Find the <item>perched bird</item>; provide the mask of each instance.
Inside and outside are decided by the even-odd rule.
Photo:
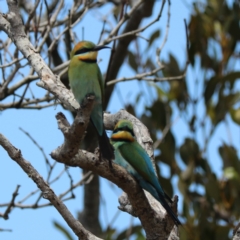
[[[161,186],[155,174],[151,160],[146,152],[136,140],[133,130],[133,126],[131,122],[127,120],[120,120],[116,125],[114,129],[113,133],[111,137],[111,143],[113,144],[115,151],[115,158],[114,162],[124,168],[138,181],[140,186],[144,189],[152,194],[161,204],[172,218],[176,225],[181,225],[181,222],[172,210],[165,199],[166,198],[172,202],[170,198],[166,195]]]
[[[113,148],[110,143],[104,128],[103,121],[103,111],[102,107],[103,99],[104,83],[101,72],[97,64],[97,55],[99,50],[109,47],[105,46],[97,46],[93,43],[88,41],[81,41],[74,47],[70,55],[70,62],[68,72],[70,86],[77,101],[81,104],[84,98],[90,95],[94,95],[95,99],[94,105],[91,114],[90,119],[97,131],[99,138],[99,144],[101,153],[103,157],[109,160],[111,165],[111,160],[114,159],[114,153]]]

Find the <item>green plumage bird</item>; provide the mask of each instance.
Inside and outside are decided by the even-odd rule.
[[[97,131],[99,138],[99,144],[101,153],[103,157],[111,161],[114,157],[113,147],[111,146],[103,125],[103,101],[104,83],[101,72],[98,66],[97,61],[97,57],[98,51],[104,48],[109,48],[106,46],[97,46],[93,43],[88,41],[81,41],[74,47],[70,55],[71,60],[70,61],[68,72],[70,86],[75,97],[77,101],[81,104],[84,98],[89,95],[95,95],[95,100],[92,112],[91,113],[90,119]]]
[[[141,187],[150,193],[158,200],[168,213],[171,217],[176,225],[181,225],[180,221],[176,215],[170,207],[165,199],[166,197],[171,203],[172,201],[166,194],[162,188],[155,173],[151,160],[146,152],[136,140],[134,134],[133,130],[133,126],[131,122],[126,120],[120,120],[116,125],[114,129],[113,133],[111,137],[111,143],[113,144],[115,151],[115,158],[114,162],[119,165],[126,169],[138,182]]]

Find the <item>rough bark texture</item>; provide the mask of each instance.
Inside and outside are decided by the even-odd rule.
[[[99,239],[84,228],[80,222],[75,219],[71,213],[67,208],[63,202],[58,198],[54,192],[44,180],[42,177],[31,164],[31,163],[25,160],[22,155],[20,150],[15,147],[1,134],[0,135],[0,144],[8,153],[11,159],[15,161],[36,184],[38,187],[42,192],[42,194],[43,198],[48,199],[56,209],[61,215],[69,226],[74,232],[79,239],[84,240],[95,240]]]
[[[235,228],[234,227],[233,234],[233,240],[240,240],[240,224],[239,222]]]
[[[84,209],[81,214],[81,218],[86,220],[85,225],[88,230],[93,229],[95,225],[96,232],[92,231],[95,233],[99,232],[99,228],[100,224],[97,216],[95,215],[93,210],[97,209],[99,212],[99,206],[94,206],[94,202],[99,205],[99,199],[95,198],[91,198],[87,199],[87,195],[88,196],[92,194],[92,189],[97,190],[97,184],[99,187],[99,181],[95,180],[84,187]],[[113,50],[113,56],[109,65],[108,73],[106,81],[116,78],[117,75],[126,57],[128,51],[128,47],[133,39],[136,38],[132,36],[130,36],[119,40],[116,49]],[[151,15],[154,4],[154,0],[144,1],[142,5],[136,10],[132,16],[128,21],[126,26],[123,32],[126,32],[137,29],[143,19],[146,17],[152,16]],[[83,148],[91,152],[93,152],[97,145],[96,142],[89,138],[96,136],[92,131],[93,128],[89,128],[88,132],[91,132],[87,134],[84,140],[86,147],[87,145],[89,149]],[[108,104],[112,94],[114,87],[109,85],[105,90],[105,109]],[[93,217],[88,218],[89,214]],[[150,156],[153,156],[153,152],[152,152]],[[96,184],[96,186],[93,185]]]
[[[52,157],[58,161],[73,167],[80,167],[86,170],[90,170],[99,175],[108,179],[123,189],[127,194],[134,213],[138,216],[146,233],[147,239],[165,239],[170,233],[173,228],[173,222],[169,220],[160,204],[157,202],[151,206],[144,193],[134,179],[122,168],[114,164],[114,172],[109,169],[109,165],[107,161],[99,161],[99,156],[88,152],[79,150],[75,156],[77,143],[72,149],[72,144],[76,138],[75,131],[79,126],[80,130],[83,134],[88,121],[91,104],[85,109],[87,110],[84,114],[84,109],[80,108],[79,113],[84,120],[80,120],[76,119],[72,127],[70,126],[66,119],[62,116],[58,118],[59,127],[64,135],[65,139],[64,144],[52,152]],[[74,98],[72,94],[51,71],[31,43],[26,35],[17,4],[17,1],[12,0],[8,0],[9,12],[7,15],[0,14],[0,29],[6,32],[19,50],[28,61],[41,80],[38,85],[50,91],[68,109],[72,111],[79,109],[79,105]],[[44,197],[48,199],[56,208],[79,238],[84,239],[99,239],[84,228],[71,214],[60,200],[56,196],[33,167],[22,157],[21,152],[9,143],[4,136],[0,135],[1,144],[9,154],[10,157],[19,164],[24,171],[28,174],[42,191]],[[118,113],[113,115],[105,115],[105,123],[111,130],[119,119],[130,119],[134,124],[134,131],[140,143],[147,151],[150,156],[153,157],[152,146],[152,141],[145,127],[136,119],[123,110]],[[126,55],[128,46],[134,37],[128,37],[120,40],[110,65],[109,79],[115,78]],[[151,13],[154,2],[153,0],[143,1],[139,8],[133,14],[127,23],[124,31],[132,30],[137,28],[144,17],[151,15]],[[107,90],[107,103],[111,95],[112,89]]]
[[[173,228],[174,224],[159,202],[154,199],[150,194],[147,194],[148,200],[142,190],[133,178],[122,168],[115,164],[113,166],[114,170],[109,169],[108,161],[99,160],[99,156],[85,151],[79,150],[78,154],[73,158],[63,157],[58,151],[59,148],[52,152],[51,156],[56,160],[70,166],[77,167],[77,166],[87,170],[93,171],[94,173],[106,178],[114,183],[124,190],[127,193],[133,213],[139,218],[145,231],[146,231],[147,239],[167,239],[165,237],[170,235],[171,231],[175,231],[177,237],[177,231]],[[150,139],[147,128],[137,119],[124,110],[122,110],[115,114],[105,114],[104,122],[107,129],[113,129],[116,123],[121,119],[127,119],[133,122],[135,135],[137,139],[144,148],[147,147],[152,148],[148,141],[142,139],[148,138]],[[177,199],[175,198],[174,204],[177,205]],[[130,213],[127,209],[123,209]]]

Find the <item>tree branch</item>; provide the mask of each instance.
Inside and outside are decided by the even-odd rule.
[[[7,15],[0,14],[0,29],[4,31],[12,40],[15,44],[18,49],[19,49],[26,59],[28,59],[29,63],[34,69],[38,75],[41,80],[37,85],[44,88],[48,90],[63,103],[65,107],[73,111],[79,108],[79,105],[75,99],[72,93],[67,89],[65,87],[62,83],[59,78],[55,77],[47,65],[33,46],[28,39],[25,33],[24,26],[23,26],[21,17],[19,13],[19,10],[17,6],[17,2],[13,0],[8,0],[9,12]]]
[[[233,234],[233,240],[240,240],[240,224],[239,222],[235,228],[234,227]]]
[[[80,143],[83,138],[84,137],[86,128],[87,128],[90,116],[94,103],[94,97],[93,96],[85,98],[85,100],[81,105],[81,109],[78,110],[77,115],[71,127],[62,113],[58,113],[56,117],[58,121],[58,125],[60,130],[61,130],[64,135],[65,140],[62,146],[59,147],[59,148],[52,152],[52,156],[56,154],[55,151],[63,158],[68,157],[66,158],[70,158],[74,157],[78,150],[80,145]]]
[[[135,40],[135,35],[130,35],[125,37],[118,40],[118,44],[116,48],[116,49],[111,50],[113,51],[113,58],[112,56],[111,61],[109,64],[106,79],[106,83],[112,79],[116,79],[117,74],[119,70],[122,65],[125,58],[128,52],[128,47],[134,38]],[[141,2],[143,3],[137,8],[133,11],[131,13],[131,17],[129,18],[125,28],[122,33],[127,33],[137,29],[143,19],[143,18],[147,17],[151,15],[152,11],[155,1],[151,0],[146,0]],[[113,90],[113,86],[109,86],[105,91],[105,108],[108,103],[112,92]]]
[[[17,197],[19,188],[20,188],[20,185],[17,185],[16,189],[12,195],[12,198],[9,204],[8,205],[8,206],[4,214],[2,214],[2,217],[6,220],[10,217],[8,216],[15,204],[15,198]]]
[[[150,204],[144,193],[134,179],[123,169],[119,166],[114,164],[114,173],[109,169],[109,165],[107,161],[100,161],[97,155],[84,151],[78,150],[78,144],[82,139],[78,136],[83,136],[88,122],[92,105],[88,102],[87,107],[79,109],[78,116],[71,127],[61,115],[58,116],[59,126],[65,137],[65,141],[63,145],[51,153],[51,156],[59,162],[66,164],[69,166],[80,167],[93,172],[112,181],[124,190],[128,195],[133,211],[139,218],[146,232],[147,239],[164,239],[168,236],[174,225],[165,212],[161,205],[154,199],[150,197]],[[0,15],[0,29],[4,30],[29,62],[38,75],[41,80],[37,85],[48,90],[63,103],[64,106],[73,111],[79,108],[79,105],[74,98],[72,93],[66,89],[59,79],[54,75],[33,46],[29,41],[25,33],[20,14],[17,6],[17,2],[13,0],[8,0],[9,12],[7,15]],[[43,197],[48,199],[57,209],[71,227],[77,236],[83,239],[90,239],[89,236],[94,236],[84,229],[80,223],[73,218],[61,201],[56,196],[47,184],[30,164],[24,160],[19,150],[15,148],[0,135],[2,145],[10,155],[36,183],[43,193]],[[134,124],[134,131],[139,142],[144,147],[154,163],[153,156],[152,140],[149,136],[147,128],[139,121],[125,112],[121,111],[113,115],[105,115],[105,126],[112,130],[118,120],[123,119],[130,119]],[[143,17],[150,15],[153,7],[154,1],[146,1],[141,0],[130,11],[132,15],[125,28],[125,33],[138,27]],[[135,36],[129,36],[119,40],[119,46],[114,56],[116,58],[121,55],[121,59],[114,59],[111,63],[110,79],[115,78],[121,64],[126,54],[128,45]],[[121,25],[119,23],[115,29],[119,29]],[[113,63],[117,67],[115,70]],[[124,21],[127,19],[125,14]],[[78,142],[73,142],[77,139]]]
[[[24,171],[36,184],[38,187],[42,192],[42,194],[43,198],[48,199],[61,215],[79,239],[84,240],[97,240],[100,238],[98,238],[85,229],[80,222],[75,219],[74,218],[70,212],[60,199],[56,196],[54,192],[44,180],[42,177],[30,163],[23,158],[20,150],[15,147],[1,134],[0,135],[0,144],[8,153],[11,159],[15,161]]]
[[[147,193],[148,201],[144,193],[133,177],[128,174],[126,170],[115,164],[113,166],[115,171],[110,171],[108,161],[101,161],[98,156],[89,152],[83,150],[79,150],[75,157],[71,158],[71,155],[63,154],[58,151],[59,147],[51,153],[52,158],[59,162],[63,163],[69,166],[83,168],[110,180],[124,190],[127,194],[132,207],[132,211],[128,211],[139,218],[145,231],[146,231],[147,239],[163,239],[170,234],[174,224],[169,215],[167,215],[165,210],[158,201],[153,198],[149,193]],[[133,122],[135,135],[141,145],[145,148],[149,155],[153,158],[152,140],[149,136],[147,128],[137,119],[122,109],[121,111],[115,114],[105,114],[105,121],[104,121],[106,129],[113,129],[118,120],[123,119],[127,119]],[[65,122],[65,127],[69,127],[69,123]],[[177,200],[175,198],[175,209]]]

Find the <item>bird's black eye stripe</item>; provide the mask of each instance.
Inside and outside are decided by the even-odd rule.
[[[86,53],[91,51],[92,49],[87,48],[84,48],[77,50],[74,55],[76,55]]]
[[[133,130],[128,127],[129,126],[123,126],[125,127],[121,127],[114,130],[113,133],[116,133],[120,131],[125,131],[130,132],[132,136],[135,136]]]

